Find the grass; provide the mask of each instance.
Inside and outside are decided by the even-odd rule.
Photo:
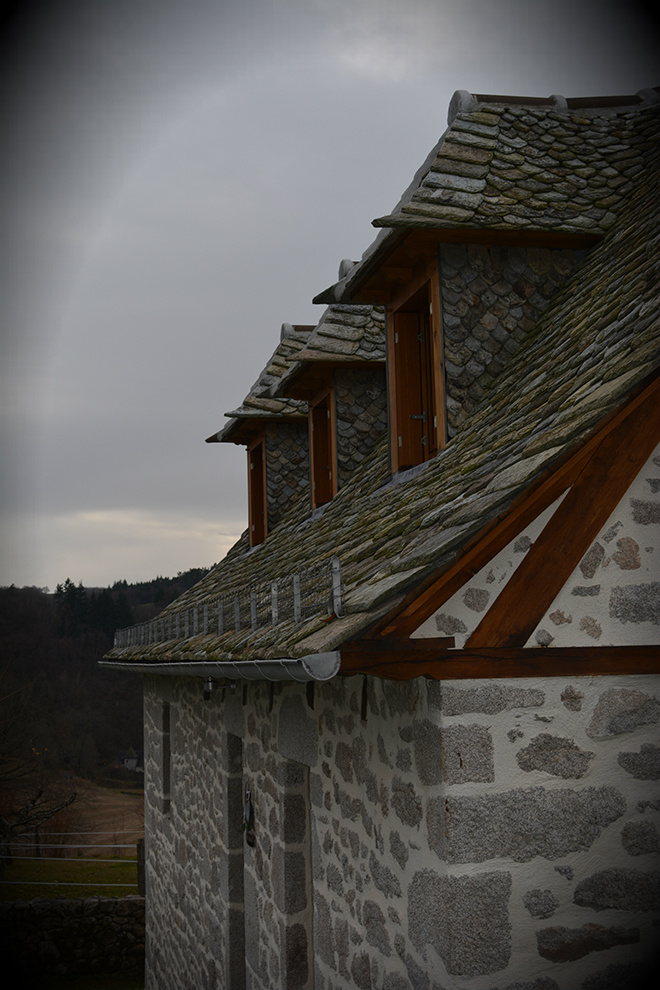
[[[0,901],[29,900],[36,898],[77,898],[97,896],[116,897],[137,894],[137,863],[117,858],[108,863],[80,857],[54,861],[37,859],[17,860],[5,867],[5,883],[0,883]],[[113,886],[116,884],[128,884],[133,886]],[[77,886],[80,884],[89,884],[92,886]]]

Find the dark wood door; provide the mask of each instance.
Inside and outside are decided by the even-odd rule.
[[[266,516],[265,473],[265,460],[264,441],[260,441],[248,451],[249,482],[250,546],[258,545],[266,538]]]
[[[312,488],[313,506],[320,506],[330,501],[333,496],[333,478],[330,397],[326,396],[316,403],[310,410],[311,444]]]
[[[427,313],[421,312],[398,312],[394,314],[394,346],[396,409],[396,429],[394,438],[398,449],[398,466],[400,470],[422,463],[436,452],[432,370],[433,365],[429,318]]]

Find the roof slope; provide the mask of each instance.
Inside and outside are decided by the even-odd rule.
[[[637,391],[660,366],[660,225],[658,107],[638,111],[649,138],[643,168],[638,168],[624,202],[618,202],[610,230],[574,271],[546,308],[536,325],[492,384],[454,439],[423,468],[392,481],[388,473],[385,441],[374,449],[360,471],[321,512],[310,516],[307,499],[300,499],[261,546],[247,554],[241,541],[217,567],[166,612],[203,603],[283,575],[335,555],[341,559],[347,615],[329,622],[322,616],[303,623],[285,621],[256,629],[113,650],[111,657],[131,662],[185,660],[202,655],[210,659],[297,656],[329,650],[364,631],[423,579],[450,566],[468,540],[498,518],[524,490],[566,459],[610,413]]]

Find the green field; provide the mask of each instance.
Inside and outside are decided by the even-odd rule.
[[[102,862],[92,859],[78,857],[54,860],[34,859],[16,860],[5,867],[4,883],[0,883],[0,901],[30,900],[37,898],[79,898],[96,896],[119,897],[137,893],[137,865],[134,858],[130,861],[118,858],[108,862]],[[92,886],[79,886],[88,883]]]

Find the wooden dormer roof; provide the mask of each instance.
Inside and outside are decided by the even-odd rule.
[[[307,416],[307,403],[295,399],[281,396],[274,398],[274,392],[281,377],[290,369],[290,363],[305,347],[314,327],[309,325],[293,325],[285,323],[281,328],[279,344],[267,364],[239,407],[226,413],[230,421],[217,432],[207,438],[206,442],[230,442],[238,444],[249,443],[262,423],[271,420],[305,420]]]
[[[592,246],[613,224],[618,206],[626,199],[650,151],[655,114],[643,112],[660,100],[660,88],[633,96],[573,99],[555,96],[547,99],[478,95],[457,90],[449,107],[448,127],[393,210],[372,223],[382,231],[357,264],[334,285],[314,298],[315,303],[347,301],[387,303],[392,286],[408,280],[415,267],[435,253],[440,242],[453,242],[583,248]]]

